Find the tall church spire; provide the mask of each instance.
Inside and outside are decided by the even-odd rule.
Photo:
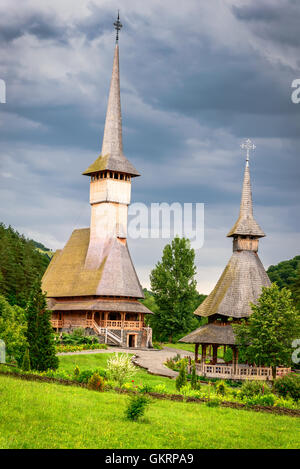
[[[250,149],[254,150],[255,146],[252,144],[251,140],[247,139],[241,146],[241,148],[246,149],[247,153],[246,162],[242,192],[239,217],[237,221],[227,236],[229,237],[233,237],[238,235],[259,237],[263,237],[266,235],[255,220],[253,216],[253,208],[252,195],[250,175],[249,160],[249,153]]]
[[[92,175],[97,172],[106,170],[122,172],[130,175],[134,177],[140,175],[139,173],[123,154],[122,131],[122,118],[121,111],[120,88],[119,55],[119,32],[122,27],[118,12],[118,17],[114,24],[116,31],[116,40],[113,63],[113,67],[105,122],[101,154],[97,159],[83,174],[86,175]]]
[[[120,90],[119,61],[119,46],[116,42],[115,48],[112,75],[109,94],[106,116],[102,148],[102,156],[109,154],[115,157],[119,157],[123,155],[122,134],[122,118],[121,113]]]

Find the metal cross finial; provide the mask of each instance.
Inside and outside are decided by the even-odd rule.
[[[118,11],[118,15],[117,19],[114,23],[114,26],[116,30],[116,41],[118,44],[119,36],[119,32],[121,29],[123,25],[122,24],[120,21],[119,16],[119,9]]]
[[[254,145],[250,139],[246,139],[245,142],[240,145],[240,146],[242,149],[246,149],[246,159],[247,165],[249,162],[249,154],[250,150],[255,150],[256,146]]]

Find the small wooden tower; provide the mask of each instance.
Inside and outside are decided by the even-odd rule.
[[[64,249],[56,252],[43,278],[43,289],[47,294],[49,309],[53,310],[52,321],[53,327],[60,331],[69,331],[77,327],[84,327],[89,332],[98,335],[100,340],[121,346],[138,347],[152,347],[152,333],[150,328],[145,326],[144,315],[153,313],[139,302],[144,296],[129,253],[127,243],[127,218],[131,195],[131,179],[140,175],[124,155],[122,141],[122,123],[120,97],[119,56],[118,33],[122,26],[119,17],[114,24],[117,32],[112,75],[106,117],[101,155],[96,160],[83,174],[90,177],[90,194],[91,216],[90,228],[74,230]]]
[[[253,209],[249,162],[249,151],[255,147],[248,138],[241,147],[246,149],[247,154],[239,216],[237,221],[227,236],[233,238],[233,253],[226,267],[212,292],[197,309],[194,314],[208,318],[208,323],[184,337],[179,341],[195,344],[195,358],[198,362],[198,352],[199,344],[202,344],[202,366],[205,362],[207,348],[210,344],[213,351],[212,365],[217,364],[217,351],[219,346],[230,346],[233,350],[233,366],[237,367],[238,353],[231,324],[251,315],[250,303],[256,301],[261,294],[262,286],[270,286],[270,280],[257,254],[259,238],[266,236],[253,216]]]

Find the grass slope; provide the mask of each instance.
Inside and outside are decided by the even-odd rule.
[[[210,408],[205,405],[155,400],[147,411],[144,419],[140,422],[130,422],[124,419],[127,396],[111,393],[99,393],[79,388],[43,383],[23,382],[14,378],[0,376],[0,448],[111,448],[115,449],[128,448],[170,449],[215,448],[300,448],[299,421],[295,418],[239,410],[219,408]]]

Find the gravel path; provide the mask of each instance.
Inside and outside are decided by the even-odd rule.
[[[126,348],[110,347],[106,350],[101,349],[99,350],[90,350],[86,351],[74,352],[59,353],[58,355],[80,355],[84,354],[107,353],[119,352],[122,353],[134,353],[135,357],[133,361],[137,365],[141,367],[146,369],[149,373],[153,374],[167,377],[172,378],[177,378],[178,373],[170,369],[163,364],[167,359],[175,356],[179,353],[182,357],[187,356],[195,357],[193,353],[183,350],[165,347],[161,350],[153,349],[139,350],[135,350],[131,348]]]

